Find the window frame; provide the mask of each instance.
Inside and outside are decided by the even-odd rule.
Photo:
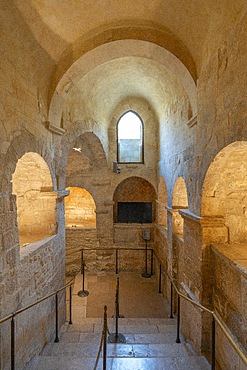
[[[117,122],[116,129],[116,135],[117,155],[117,162],[120,164],[144,164],[144,124],[142,119],[140,115],[135,111],[130,109],[130,110],[125,111],[120,117]],[[119,137],[118,131],[119,133],[118,126],[122,118],[128,113],[132,113],[136,115],[140,121],[142,130],[141,135],[141,141],[142,145],[141,152],[141,161],[135,162],[133,161],[129,162],[125,161],[123,162],[118,159],[120,159],[119,140],[118,135]]]

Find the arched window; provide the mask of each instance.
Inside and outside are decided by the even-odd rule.
[[[137,113],[132,111],[128,111],[122,115],[118,122],[117,127],[117,159],[118,163],[144,163],[143,128],[143,123],[141,119]]]

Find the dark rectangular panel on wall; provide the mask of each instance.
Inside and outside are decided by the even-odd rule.
[[[118,202],[117,213],[117,222],[122,223],[152,223],[152,202]]]

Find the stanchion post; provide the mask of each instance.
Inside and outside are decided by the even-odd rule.
[[[173,319],[173,285],[171,281],[170,288],[170,318]]]
[[[118,274],[118,250],[116,247],[116,274]]]
[[[115,343],[117,343],[118,339],[118,326],[119,310],[119,306],[118,302],[119,296],[119,277],[117,280],[116,300],[115,302],[116,306],[116,310],[115,325]]]
[[[15,370],[15,316],[13,316],[11,320],[11,370]]]
[[[84,252],[82,248],[81,250],[81,275],[83,272],[84,258]]]
[[[177,334],[176,343],[181,343],[180,340],[180,297],[178,294],[178,304],[177,311],[178,309],[177,318]]]
[[[82,290],[78,292],[78,296],[81,297],[85,297],[89,295],[89,293],[86,289],[85,291],[85,263],[83,259],[82,263],[82,267],[81,271],[82,275]]]
[[[142,275],[142,277],[146,278],[150,278],[151,276],[152,275],[148,273],[148,253],[147,244],[147,240],[145,240],[145,271]]]
[[[151,275],[153,275],[153,256],[154,252],[153,254],[153,249],[151,249]]]
[[[106,370],[106,366],[107,352],[107,308],[108,307],[104,306],[104,330],[103,347],[103,370]]]
[[[161,293],[162,293],[161,288],[161,283],[162,271],[162,267],[160,263],[159,274],[159,288],[158,292]]]
[[[72,325],[72,285],[70,285],[69,290],[69,324]]]
[[[58,331],[58,295],[56,292],[55,299],[55,323],[56,327],[55,329],[56,333],[54,342],[56,343],[59,342]]]
[[[115,333],[111,333],[108,338],[108,342],[111,343],[126,343],[126,339],[123,334],[120,334],[118,330],[118,319],[120,318],[119,311],[119,276],[117,279],[117,283],[115,299]],[[125,317],[123,316],[122,316],[120,317]]]
[[[216,330],[215,319],[213,316],[212,321],[212,351],[211,368],[213,370],[215,370],[216,362]]]

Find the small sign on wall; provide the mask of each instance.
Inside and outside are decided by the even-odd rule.
[[[145,228],[144,230],[143,228],[142,237],[143,239],[147,241],[149,241],[151,238],[150,230],[149,228]]]

